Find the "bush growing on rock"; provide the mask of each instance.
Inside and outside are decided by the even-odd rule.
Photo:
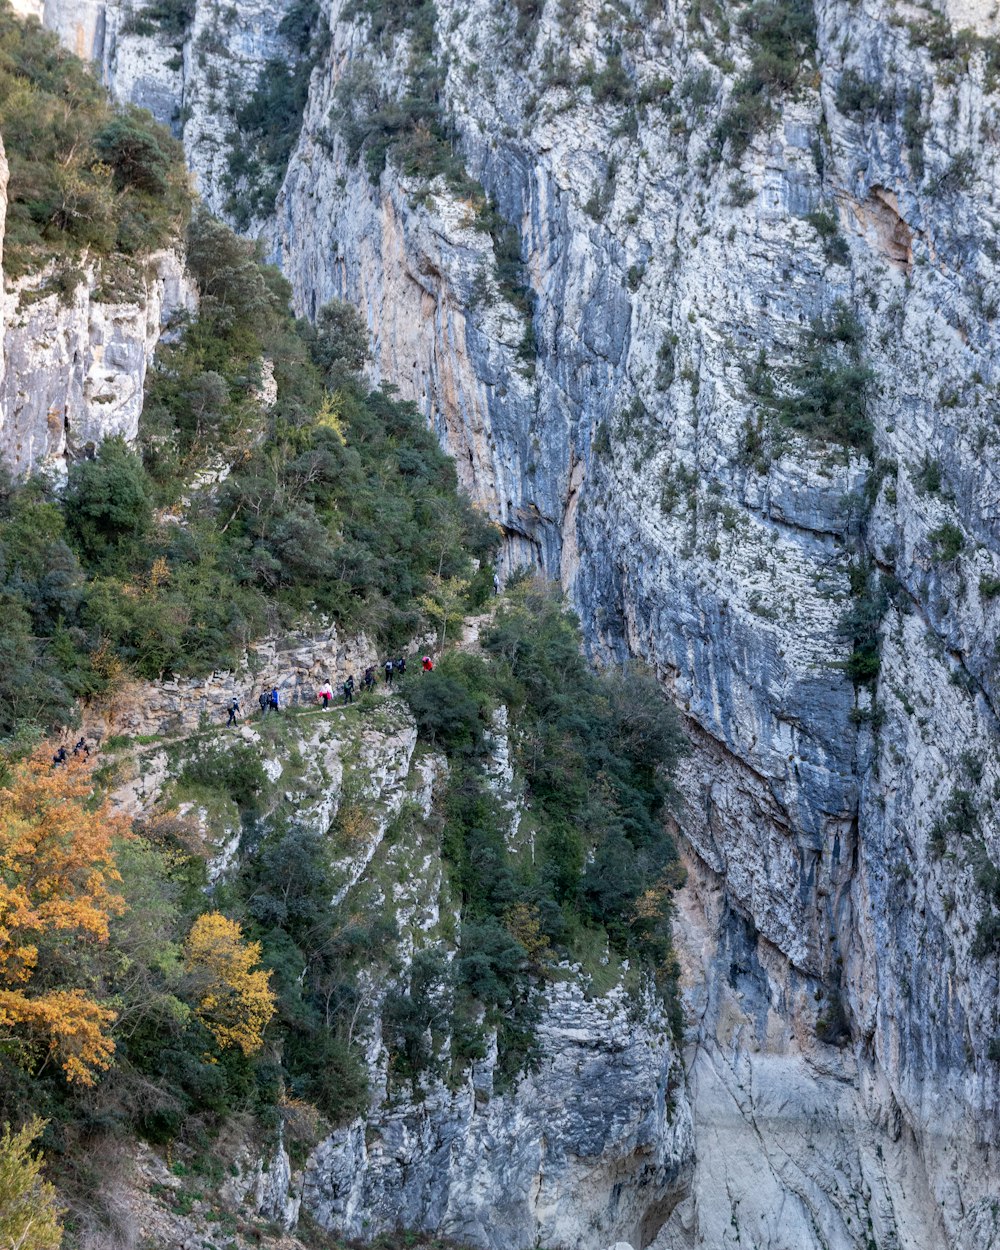
[[[10,278],[41,268],[47,261],[88,250],[98,258],[151,252],[182,232],[191,201],[180,143],[139,110],[120,112],[112,107],[100,82],[82,63],[61,49],[56,37],[41,28],[35,19],[21,20],[5,1],[0,9],[0,113],[5,121],[3,133],[10,170],[3,267]]]
[[[443,844],[463,911],[453,990],[458,1020],[475,1020],[474,1003],[486,1008],[488,1021],[500,1028],[502,1066],[512,1075],[530,1055],[537,986],[548,959],[572,957],[597,933],[618,953],[649,969],[668,998],[676,969],[670,946],[671,894],[684,877],[664,816],[672,793],[669,778],[684,744],[675,717],[653,680],[639,671],[592,673],[581,652],[578,628],[552,590],[530,582],[508,591],[512,600],[481,639],[486,662],[465,655],[447,655],[435,671],[404,687],[423,735],[450,754],[450,781],[444,812]],[[504,814],[481,769],[492,717],[501,704],[509,710],[512,749],[526,783],[532,833],[532,855],[517,855],[508,843]],[[476,1030],[458,1026],[456,1038],[472,1037]]]

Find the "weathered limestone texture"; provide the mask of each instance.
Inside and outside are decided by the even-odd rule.
[[[303,127],[271,219],[261,223],[306,315],[335,295],[360,306],[371,330],[375,373],[415,399],[455,456],[465,483],[504,528],[508,566],[531,560],[562,581],[580,612],[591,653],[603,660],[644,657],[688,718],[693,749],[682,778],[682,825],[697,880],[678,920],[679,939],[705,952],[689,961],[689,1069],[698,1160],[690,1191],[664,1231],[664,1246],[851,1247],[987,1250],[999,1240],[1000,1004],[993,904],[980,884],[1000,861],[996,701],[1000,510],[995,412],[998,369],[997,139],[1000,116],[992,5],[954,0],[943,16],[886,0],[816,0],[816,59],[736,161],[716,130],[753,53],[737,12],[683,2],[437,0],[436,59],[447,69],[441,95],[467,166],[516,230],[535,305],[529,328],[496,281],[490,235],[475,229],[475,205],[389,166],[375,182],[347,153],[335,84],[364,61],[387,93],[400,93],[408,64],[407,35],[374,40],[362,7],[329,0],[330,46],[311,77]],[[761,377],[782,392],[810,353],[810,326],[837,316],[842,301],[868,367],[870,439],[851,449],[784,428],[761,398]],[[258,9],[240,3],[199,51],[185,38],[179,69],[149,71],[183,126],[190,160],[214,205],[225,206],[226,127],[212,101],[224,64],[245,75],[273,37],[278,14],[247,36]],[[108,79],[127,97],[125,61],[164,61],[163,46],[146,39],[147,52],[103,52]],[[878,635],[878,657],[865,682],[851,683],[852,650],[864,629]],[[349,1219],[374,1218],[378,1202],[364,1180]],[[579,1244],[597,1248],[619,1232],[608,1225]],[[314,1206],[345,1192],[333,1173]],[[208,29],[209,5],[197,4],[195,28]]]
[[[69,295],[46,291],[47,273],[19,280],[6,295],[0,382],[0,460],[17,475],[45,466],[62,474],[68,461],[90,454],[105,437],[120,436],[131,442],[137,437],[146,372],[164,324],[180,309],[192,307],[192,294],[177,251],[167,250],[137,261],[128,291],[109,299],[99,266],[91,265],[82,270],[80,281]]]
[[[368,665],[377,665],[380,660],[370,641],[363,636],[343,638],[334,627],[314,633],[294,633],[266,639],[250,647],[238,672],[216,672],[204,678],[169,678],[163,681],[131,684],[104,703],[84,708],[84,731],[99,743],[106,735],[179,735],[197,730],[202,722],[225,724],[229,704],[235,695],[242,705],[241,721],[259,713],[258,694],[278,688],[281,707],[316,706],[317,690],[328,679],[336,690],[350,673],[358,679]]]
[[[479,1061],[457,1091],[435,1084],[416,1101],[396,1098],[367,1119],[337,1133],[315,1151],[304,1176],[303,1203],[321,1224],[349,1236],[369,1236],[399,1227],[427,1228],[465,1243],[503,1250],[511,1246],[596,1247],[626,1236],[639,1248],[648,1245],[686,1187],[691,1125],[662,1019],[650,1001],[638,1022],[622,990],[588,1001],[579,985],[570,982],[549,991],[538,1033],[541,1064],[506,1093],[495,1093],[496,1051]]]

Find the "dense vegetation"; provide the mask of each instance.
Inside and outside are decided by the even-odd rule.
[[[457,493],[454,469],[412,405],[366,387],[357,371],[365,358],[365,337],[353,314],[341,305],[322,311],[315,328],[297,324],[287,311],[288,287],[276,273],[259,266],[253,248],[201,213],[189,229],[189,265],[200,292],[200,314],[160,349],[149,383],[141,455],[110,439],[92,459],[74,465],[62,496],[41,480],[0,485],[0,598],[7,627],[0,640],[0,736],[35,727],[46,731],[71,717],[73,699],[104,693],[126,674],[196,673],[234,664],[252,637],[315,611],[395,644],[415,633],[422,619],[419,598],[436,586],[468,582],[473,601],[487,592],[489,574],[472,577],[470,557],[487,557],[494,533]],[[266,346],[277,394],[270,407],[261,402],[261,360]],[[192,493],[190,480],[207,464],[225,481]]]
[[[10,175],[4,256],[5,274],[16,277],[55,259],[59,264],[54,282],[70,292],[75,284],[74,266],[83,252],[108,260],[130,258],[145,254],[182,232],[191,201],[181,146],[143,111],[112,107],[99,81],[76,59],[61,49],[55,36],[42,30],[36,20],[16,18],[6,0],[0,6],[0,111]]]
[[[434,993],[412,991],[395,1003],[395,1043],[405,1072],[431,1065],[433,1021],[425,1017],[444,993],[453,1027],[452,1059],[459,1064],[475,1054],[482,1037],[473,1026],[481,1006],[499,1030],[502,1069],[512,1076],[530,1057],[538,988],[560,958],[584,958],[610,944],[612,953],[649,969],[674,1009],[670,922],[672,890],[683,879],[674,843],[664,823],[670,776],[683,745],[679,729],[654,680],[640,672],[593,673],[582,656],[578,630],[553,591],[530,584],[516,591],[483,639],[484,658],[449,653],[434,673],[405,690],[423,735],[448,753],[452,770],[445,809],[444,848],[463,909],[458,956],[452,965],[431,967],[432,954],[413,973],[438,987]],[[513,842],[509,836],[509,814],[497,801],[482,772],[492,714],[498,705],[506,706],[530,812]]]
[[[738,162],[751,142],[754,134],[772,125],[778,115],[777,105],[782,94],[794,89],[815,51],[816,27],[812,0],[755,0],[746,8],[740,10],[736,19],[737,25],[748,36],[750,61],[749,68],[736,80],[730,102],[717,123],[714,138],[719,154],[727,144],[731,160]]]
[[[329,30],[317,0],[295,0],[277,28],[288,49],[287,57],[269,59],[261,69],[251,92],[232,107],[233,130],[228,138],[231,146],[230,167],[223,184],[231,192],[226,206],[240,230],[272,208],[301,129],[311,73],[329,45]]]

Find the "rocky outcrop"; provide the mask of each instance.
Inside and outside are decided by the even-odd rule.
[[[455,1090],[438,1083],[416,1097],[398,1097],[321,1145],[311,1159],[304,1178],[303,1203],[321,1224],[349,1237],[370,1236],[402,1227],[432,1230],[461,1243],[501,1250],[514,1246],[592,1247],[626,1236],[636,1247],[647,1247],[687,1187],[691,1124],[664,1022],[651,1000],[639,1011],[622,989],[592,1000],[571,981],[548,992],[537,1034],[539,1065],[503,1094],[494,1089],[498,1076],[496,1045]]]
[[[666,1228],[664,1245],[868,1246],[984,1250],[996,1241],[998,1065],[997,953],[976,935],[993,906],[976,879],[999,862],[995,634],[1000,566],[994,422],[998,285],[993,144],[999,123],[992,8],[954,0],[946,19],[879,1],[817,0],[815,63],[735,161],[716,128],[751,57],[753,34],[715,6],[438,0],[438,64],[447,68],[442,94],[467,164],[517,231],[535,302],[529,360],[519,355],[526,325],[494,277],[490,242],[461,196],[386,169],[376,184],[347,156],[334,86],[362,58],[392,87],[407,51],[370,40],[364,20],[332,0],[330,52],[312,76],[303,129],[267,232],[307,316],[334,294],[355,301],[368,317],[377,372],[417,400],[455,455],[464,479],[505,528],[509,565],[532,559],[561,579],[577,605],[595,656],[647,658],[688,718],[694,751],[685,769],[683,825],[695,880],[678,931],[705,958],[687,960],[697,1168],[690,1194]],[[811,324],[849,307],[873,378],[866,407],[872,435],[853,449],[785,429],[760,393],[809,361]],[[217,79],[226,34],[201,63],[185,43],[181,97]],[[218,144],[209,121],[185,134],[193,167],[216,179]],[[863,630],[879,638],[868,681],[850,681],[851,652]],[[240,26],[229,61],[245,71],[248,39]],[[788,1210],[795,1237],[772,1221]]]
[[[90,453],[105,437],[120,436],[131,442],[137,437],[147,370],[164,324],[179,310],[193,307],[193,297],[178,251],[168,250],[134,262],[134,267],[116,290],[105,267],[93,263],[72,272],[71,280],[54,282],[51,270],[16,282],[5,296],[3,368],[0,378],[0,460],[17,475],[43,467],[64,475],[67,463]]]
[[[127,684],[107,699],[83,710],[84,731],[98,742],[109,735],[176,736],[196,731],[203,722],[224,723],[232,697],[240,699],[243,719],[258,713],[257,698],[260,692],[278,688],[280,707],[316,706],[318,688],[328,679],[336,688],[351,673],[357,680],[368,666],[380,662],[371,642],[363,636],[342,636],[333,626],[313,632],[292,631],[250,645],[237,672],[215,672],[203,678],[168,678],[158,682]]]

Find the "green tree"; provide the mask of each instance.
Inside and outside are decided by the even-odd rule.
[[[94,142],[97,153],[114,171],[116,189],[133,188],[154,195],[166,195],[171,175],[180,155],[176,143],[163,130],[148,123],[137,110],[132,109],[124,116],[117,116],[96,134]]]
[[[94,459],[77,463],[71,470],[65,498],[67,524],[87,559],[95,565],[111,559],[118,561],[148,535],[152,526],[152,495],[151,484],[139,457],[129,449],[121,437],[103,441]]]
[[[435,573],[428,578],[428,591],[420,598],[420,605],[425,614],[439,626],[439,647],[443,649],[446,642],[448,627],[461,625],[464,618],[466,607],[466,593],[469,587],[469,580],[457,578],[443,578]]]
[[[321,308],[316,318],[315,328],[310,334],[310,345],[313,358],[329,384],[335,388],[347,375],[359,373],[369,356],[369,348],[367,330],[359,314],[352,306],[340,301],[332,301]]]
[[[29,1121],[18,1132],[12,1132],[10,1125],[5,1125],[0,1136],[0,1246],[5,1250],[58,1250],[62,1242],[62,1226],[54,1187],[42,1177],[43,1159],[41,1153],[33,1153],[32,1147],[44,1128],[44,1122],[36,1118]]]

